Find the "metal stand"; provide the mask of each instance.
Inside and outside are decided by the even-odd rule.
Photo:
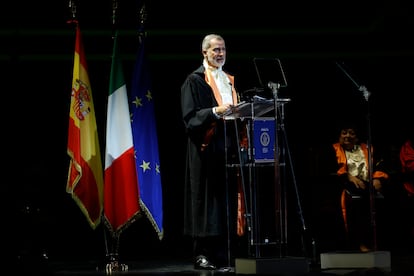
[[[106,255],[107,259],[105,267],[105,273],[109,275],[115,273],[128,271],[128,265],[120,263],[119,258],[119,234],[116,234],[112,235],[111,244],[111,249],[109,253],[107,242],[107,237],[105,229],[104,230],[104,234],[106,251]]]
[[[119,256],[116,254],[110,254],[108,257],[110,258],[106,264],[105,269],[106,274],[110,275],[111,274],[118,272],[124,272],[128,271],[128,266],[119,262]]]
[[[391,256],[389,251],[378,251],[377,248],[376,222],[375,199],[375,189],[373,186],[373,162],[372,151],[368,150],[368,159],[370,204],[370,217],[373,234],[373,251],[364,253],[358,252],[333,252],[323,253],[320,255],[321,263],[321,270],[336,269],[363,268],[381,268],[388,271],[391,271]],[[358,84],[338,62],[337,65],[343,72],[358,88],[358,90],[362,92],[364,97],[367,102],[367,124],[368,134],[367,145],[369,150],[371,147],[371,126],[369,104],[369,98],[370,94],[366,88],[366,87]]]
[[[377,234],[375,198],[375,189],[373,185],[373,161],[372,150],[368,150],[368,164],[369,182],[370,216],[373,234],[373,250],[376,251],[377,249]],[[367,103],[367,113],[366,120],[368,137],[367,138],[367,148],[372,149],[371,125],[371,119],[369,101],[370,93],[365,86],[358,84],[343,67],[338,62],[337,65],[343,72],[355,85],[363,94],[363,96]]]
[[[297,208],[303,232],[307,231],[307,229],[303,215],[293,164],[286,131],[284,122],[285,118],[285,110],[284,105],[290,101],[290,99],[279,99],[278,96],[279,84],[269,82],[269,88],[271,88],[273,93],[275,108],[274,118],[276,131],[275,136],[275,176],[276,198],[277,206],[276,213],[280,219],[276,223],[276,228],[279,234],[280,240],[279,257],[285,257],[288,253],[288,228],[287,183],[286,179],[287,177],[287,165],[289,165],[290,170],[297,203]],[[303,241],[302,246],[305,247]],[[307,251],[303,248],[305,253]]]

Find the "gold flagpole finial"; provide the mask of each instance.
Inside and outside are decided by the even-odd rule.
[[[145,26],[144,26],[147,19],[147,13],[146,9],[145,4],[143,4],[139,12],[139,35],[138,33],[140,42],[142,41],[143,36],[147,35],[146,34],[145,30]]]

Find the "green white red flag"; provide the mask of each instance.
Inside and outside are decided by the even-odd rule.
[[[105,218],[111,231],[114,235],[118,234],[136,218],[140,211],[138,180],[136,170],[133,142],[127,91],[123,73],[122,64],[118,52],[118,32],[115,32],[110,79],[107,113],[105,167],[104,212]]]

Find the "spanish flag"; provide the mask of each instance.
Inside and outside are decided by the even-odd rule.
[[[94,106],[92,94],[81,36],[81,32],[77,23],[76,26],[76,36],[71,97],[69,116],[68,137],[67,152],[70,158],[70,162],[66,190],[70,194],[86,217],[89,224],[94,229],[98,226],[101,220],[101,215],[103,211],[103,171]]]

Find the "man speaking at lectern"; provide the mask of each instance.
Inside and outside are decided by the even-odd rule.
[[[209,34],[204,37],[201,46],[201,50],[203,57],[202,65],[187,76],[181,88],[181,102],[182,116],[186,130],[187,142],[184,206],[184,234],[191,237],[193,241],[194,267],[198,269],[213,270],[230,265],[228,241],[228,232],[233,237],[236,232],[237,182],[226,181],[226,163],[225,152],[226,144],[223,115],[239,102],[234,83],[234,76],[226,72],[222,68],[226,60],[226,47],[224,39],[218,34]],[[226,210],[230,210],[230,216]]]

